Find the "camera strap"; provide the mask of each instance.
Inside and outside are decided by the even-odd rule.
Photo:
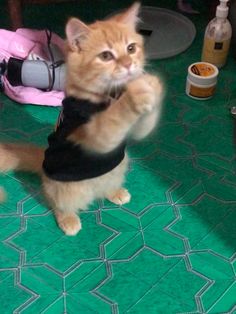
[[[49,87],[48,87],[47,91],[51,91],[53,88],[55,81],[55,69],[60,66],[66,61],[62,60],[59,60],[55,61],[53,53],[50,45],[51,43],[52,31],[47,29],[44,31],[46,32],[47,40],[47,45],[50,57],[50,59],[51,63],[49,67],[52,71],[52,75]]]

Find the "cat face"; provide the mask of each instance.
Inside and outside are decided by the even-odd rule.
[[[144,64],[143,39],[135,30],[139,5],[135,4],[128,10],[124,13],[115,16],[107,20],[97,22],[89,26],[83,24],[80,20],[73,18],[69,21],[66,27],[66,31],[68,44],[67,62],[68,66],[68,81],[75,86],[88,89],[94,92],[105,93],[118,86],[124,85],[130,80],[142,73]]]

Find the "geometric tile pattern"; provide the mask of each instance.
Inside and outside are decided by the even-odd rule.
[[[200,58],[204,20],[202,16],[194,18],[199,33],[192,46],[184,53],[171,59],[150,62],[152,71],[160,73],[166,81],[167,93],[159,128],[146,139],[139,143],[131,142],[128,147],[131,158],[130,169],[127,175],[126,186],[132,194],[131,202],[121,207],[100,199],[81,215],[83,230],[75,237],[65,236],[56,225],[52,214],[45,204],[40,191],[40,182],[36,176],[22,173],[8,173],[0,176],[0,185],[4,185],[9,195],[7,202],[0,205],[0,313],[45,313],[50,314],[99,313],[169,313],[189,314],[206,313],[236,313],[236,165],[235,161],[234,122],[229,113],[230,106],[236,105],[236,63],[230,55],[228,65],[220,72],[218,87],[215,97],[208,101],[198,101],[188,98],[184,92],[187,66]],[[0,94],[0,141],[25,141],[44,144],[58,114],[58,109],[17,104]]]

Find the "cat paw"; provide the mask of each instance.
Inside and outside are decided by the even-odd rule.
[[[130,193],[126,189],[122,188],[118,190],[115,193],[110,196],[107,197],[107,199],[113,203],[118,205],[122,205],[128,203],[130,201],[131,197]]]
[[[152,112],[155,108],[160,102],[160,100],[162,93],[162,86],[160,80],[156,77],[152,75],[148,74],[143,74],[143,75],[136,79],[128,83],[127,90],[128,94],[131,99],[131,102],[133,106],[133,109],[139,113],[140,114],[148,113]]]
[[[64,214],[58,214],[57,212],[56,217],[57,221],[59,226],[65,234],[69,236],[73,236],[77,234],[82,228],[81,224],[80,219],[76,214],[69,214],[67,215],[63,213]]]

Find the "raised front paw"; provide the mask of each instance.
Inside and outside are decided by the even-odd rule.
[[[163,92],[163,88],[161,83],[159,79],[152,75],[148,74],[144,74],[136,79],[128,83],[127,87],[127,91],[128,95],[131,100],[131,104],[134,110],[141,114],[151,112],[156,108],[156,106],[160,104]]]

